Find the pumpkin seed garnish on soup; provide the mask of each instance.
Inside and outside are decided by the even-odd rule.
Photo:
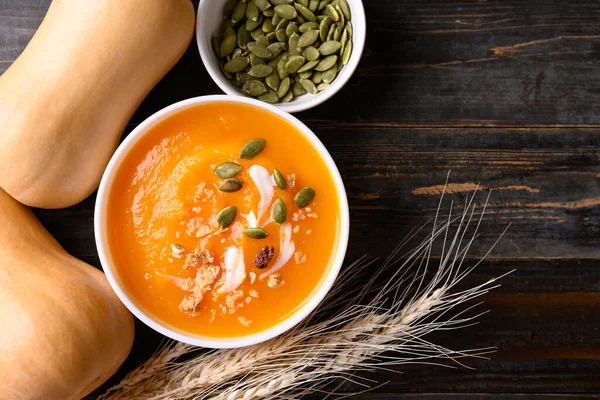
[[[230,226],[234,221],[237,215],[237,206],[230,206],[225,208],[218,214],[217,219],[217,223],[220,229],[224,229]]]
[[[240,158],[245,159],[251,159],[255,157],[259,154],[265,149],[266,145],[266,140],[261,138],[257,138],[259,139],[254,139],[246,143],[242,149],[240,153]]]

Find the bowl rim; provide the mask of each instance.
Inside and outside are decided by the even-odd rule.
[[[343,79],[336,78],[329,88],[315,95],[306,94],[307,100],[298,102],[282,103],[273,103],[274,106],[290,113],[294,113],[308,110],[317,106],[330,99],[344,87],[352,77],[360,62],[366,41],[366,16],[362,0],[350,0],[348,2],[352,11],[352,23],[354,28],[356,27],[356,22],[364,28],[359,30],[354,29],[352,39],[353,49],[351,57],[349,61],[341,71],[345,70]],[[229,95],[241,97],[246,97],[238,88],[234,86],[227,80],[218,67],[212,61],[211,54],[213,50],[211,42],[211,37],[204,38],[203,27],[201,20],[204,11],[214,3],[209,0],[201,0],[198,7],[196,18],[196,42],[202,62],[206,70],[213,81],[222,91]]]
[[[109,283],[123,304],[142,322],[156,331],[170,338],[193,345],[209,348],[235,348],[259,343],[273,338],[293,328],[315,310],[329,292],[338,275],[343,264],[348,243],[350,219],[348,201],[344,185],[338,169],[332,157],[318,138],[307,126],[293,116],[273,106],[251,98],[220,95],[209,95],[196,97],[180,101],[158,111],[146,119],[133,130],[120,145],[112,157],[102,177],[96,198],[94,213],[94,235],[100,261]],[[174,327],[159,319],[143,308],[131,293],[125,288],[112,261],[106,226],[108,201],[116,174],[125,158],[140,140],[157,124],[174,114],[186,108],[214,102],[229,102],[255,106],[271,112],[292,124],[316,149],[329,169],[335,184],[340,210],[340,223],[336,251],[325,277],[321,279],[320,285],[302,305],[280,322],[266,330],[242,337],[230,338],[215,338],[192,334]]]

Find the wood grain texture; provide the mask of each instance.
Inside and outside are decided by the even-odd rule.
[[[511,222],[511,227],[490,257],[462,283],[470,286],[515,269],[494,292],[484,297],[479,310],[489,310],[476,326],[457,332],[431,335],[428,339],[454,349],[495,346],[499,349],[489,360],[472,360],[466,363],[475,370],[422,366],[400,367],[393,371],[365,375],[386,385],[354,398],[380,400],[403,399],[551,399],[600,398],[600,381],[600,151],[600,3],[595,0],[566,1],[552,0],[466,0],[405,1],[364,0],[369,28],[364,58],[351,82],[327,104],[297,115],[319,136],[333,156],[345,180],[351,207],[352,228],[348,262],[368,253],[371,258],[387,256],[412,228],[424,224],[435,212],[448,170],[452,170],[445,206],[453,201],[458,210],[478,183],[483,191],[476,199],[482,205],[488,191],[492,191],[481,237],[469,260],[473,263]],[[198,95],[221,93],[204,70],[194,43],[179,64],[158,84],[132,118],[128,132],[148,116],[173,102]],[[0,74],[15,60],[34,33],[51,1],[47,0],[0,0]],[[68,251],[99,268],[93,235],[93,196],[71,209],[35,212]],[[138,322],[134,350],[117,375],[105,386],[89,396],[90,400],[147,358],[164,339]],[[362,388],[344,383],[347,394]]]

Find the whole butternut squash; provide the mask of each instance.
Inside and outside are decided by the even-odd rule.
[[[0,189],[0,291],[0,398],[4,400],[60,400],[79,399],[92,391],[111,376],[125,359],[132,345],[134,329],[132,317],[113,292],[102,272],[68,255],[43,227],[31,212]]]
[[[44,208],[60,208],[78,203],[94,191],[127,123],[141,102],[151,89],[174,65],[187,49],[194,31],[194,9],[191,0],[54,0],[38,30],[22,54],[0,78],[0,171],[0,186],[16,199],[27,205]]]

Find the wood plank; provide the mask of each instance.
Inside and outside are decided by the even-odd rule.
[[[325,127],[309,124],[330,151],[344,178],[350,202],[352,230],[348,258],[356,259],[366,254],[374,257],[388,255],[408,233],[434,216],[448,171],[452,170],[447,197],[442,209],[447,212],[452,200],[458,212],[466,198],[480,182],[483,192],[477,197],[480,204],[486,199],[486,190],[492,192],[478,243],[471,257],[480,257],[510,223],[510,228],[491,256],[495,258],[600,258],[600,248],[597,244],[597,234],[600,230],[600,156],[598,150],[600,131],[569,129],[536,130],[532,129],[437,129]],[[93,197],[70,209],[37,212],[42,221],[67,249],[79,258],[92,259],[96,256],[93,234]]]
[[[486,261],[463,281],[462,287],[475,285],[515,269],[514,273],[503,279],[499,288],[481,298],[484,303],[472,312],[490,311],[480,318],[477,325],[466,329],[429,335],[426,339],[452,349],[497,347],[497,352],[491,355],[489,360],[463,360],[472,370],[460,367],[455,369],[424,365],[393,367],[394,372],[376,372],[360,376],[388,383],[374,392],[389,393],[443,392],[554,393],[568,392],[579,393],[597,393],[600,389],[597,372],[600,368],[600,266],[598,261],[511,261]],[[161,343],[161,336],[138,322],[133,352],[121,370],[109,383],[114,383],[127,371],[142,362]],[[344,384],[340,390],[347,392],[361,390],[359,386]],[[370,398],[370,393],[361,398]]]
[[[554,394],[524,393],[500,394],[478,393],[463,393],[459,394],[439,393],[380,393],[369,392],[362,394],[357,394],[351,398],[355,400],[410,400],[414,399],[423,400],[464,400],[490,400],[488,399],[501,400],[529,399],[542,400],[560,400],[583,399],[589,399],[600,398],[600,395]],[[318,399],[322,399],[322,396],[309,396],[306,400]]]
[[[600,60],[600,3],[594,0],[585,0],[575,3],[558,0],[471,2],[457,4],[454,0],[392,2],[385,0],[364,1],[368,19],[368,38],[363,60],[351,82],[332,100],[315,109],[299,114],[303,120],[315,123],[377,124],[443,126],[587,126],[600,127],[600,73],[598,67]],[[23,49],[39,23],[48,0],[30,0],[22,5],[15,0],[0,0],[0,74],[4,71]],[[132,122],[139,123],[143,117],[172,102],[190,97],[221,92],[204,73],[194,42],[179,71],[184,73],[174,74],[154,92],[162,95],[150,96]],[[373,101],[356,101],[365,98]]]

